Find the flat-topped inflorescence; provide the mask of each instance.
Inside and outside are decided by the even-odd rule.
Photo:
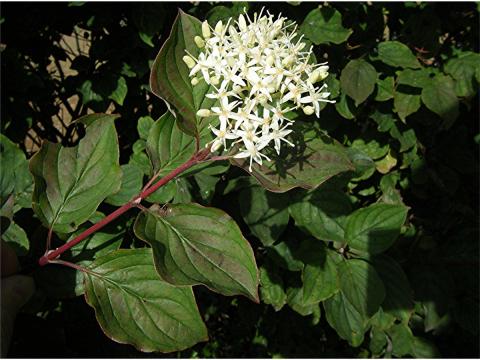
[[[279,16],[276,20],[270,12],[262,16],[263,10],[259,14],[255,13],[252,21],[247,15],[240,15],[236,21],[229,19],[225,25],[221,20],[212,28],[207,21],[202,23],[202,36],[195,36],[194,41],[200,50],[198,58],[188,53],[182,58],[190,70],[191,83],[195,87],[202,79],[215,90],[205,96],[218,100],[218,105],[211,108],[198,110],[197,117],[219,117],[219,128],[210,127],[216,138],[210,143],[212,152],[241,143],[240,149],[233,156],[237,158],[250,158],[250,172],[253,160],[261,165],[263,158],[270,160],[261,150],[272,144],[279,155],[282,141],[294,146],[286,137],[292,131],[290,127],[293,121],[286,117],[289,112],[300,108],[308,115],[320,116],[320,102],[335,102],[328,99],[327,85],[323,81],[328,75],[328,63],[317,64],[311,63],[312,47],[305,51],[306,45],[296,31],[297,25],[293,22],[287,23],[286,18]]]

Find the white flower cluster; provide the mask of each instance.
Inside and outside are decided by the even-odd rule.
[[[286,137],[292,131],[290,127],[293,122],[286,117],[288,112],[300,108],[308,115],[315,114],[319,116],[321,102],[330,102],[326,84],[317,85],[328,76],[328,68],[327,64],[310,64],[312,48],[304,52],[305,44],[297,34],[295,23],[286,24],[286,18],[279,17],[274,21],[274,16],[269,13],[262,16],[263,8],[259,15],[255,13],[253,21],[246,15],[240,15],[237,21],[230,20],[224,25],[221,20],[212,29],[206,21],[202,24],[202,37],[196,36],[193,40],[201,50],[197,59],[189,53],[182,58],[190,69],[191,84],[195,86],[203,78],[205,82],[213,87],[215,91],[205,96],[218,100],[218,105],[209,109],[202,109],[197,112],[198,117],[219,117],[219,128],[210,127],[216,138],[211,145],[211,152],[241,143],[241,147],[234,157],[239,158],[250,158],[250,172],[253,160],[261,165],[263,158],[271,160],[260,151],[273,142],[275,150],[279,155],[282,141],[294,146]]]

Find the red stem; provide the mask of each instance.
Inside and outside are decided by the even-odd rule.
[[[70,241],[56,249],[41,257],[38,262],[40,266],[46,265],[51,261],[55,259],[63,253],[82,241],[92,234],[99,230],[133,207],[136,207],[139,202],[147,197],[164,185],[186,170],[207,158],[210,153],[210,149],[208,148],[194,154],[189,160],[175,169],[165,176],[152,186],[143,191],[132,200],[119,208],[86,230]]]

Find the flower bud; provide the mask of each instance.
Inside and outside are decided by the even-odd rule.
[[[221,20],[219,21],[218,21],[216,25],[214,30],[216,34],[221,34],[223,30],[223,24]]]
[[[275,60],[274,57],[275,56],[269,55],[266,60],[266,64],[269,66],[272,66]]]
[[[211,111],[208,109],[201,109],[197,111],[196,115],[200,117],[207,117],[211,115]]]
[[[194,41],[198,48],[203,48],[205,45],[205,41],[199,36],[195,36],[194,39]]]
[[[294,57],[292,55],[288,55],[287,57],[282,60],[282,65],[287,66],[291,66],[294,61]]]
[[[191,69],[192,68],[195,66],[195,62],[190,56],[186,55],[182,58],[183,60],[187,66],[187,67]]]
[[[244,16],[241,14],[240,13],[238,20],[239,29],[242,31],[246,31],[247,30],[247,26]]]
[[[194,86],[196,86],[199,82],[198,78],[197,77],[193,77],[191,80],[191,84]]]
[[[208,22],[205,20],[202,24],[202,34],[205,39],[209,39],[211,36],[210,28]]]
[[[307,115],[312,115],[314,113],[315,109],[311,106],[307,106],[303,108],[304,113]]]
[[[214,76],[210,78],[210,83],[216,86],[217,85],[220,83],[220,79],[216,76]]]
[[[326,66],[322,66],[317,69],[318,73],[318,80],[316,81],[320,81],[323,80],[328,77],[328,73],[329,67],[325,65]]]

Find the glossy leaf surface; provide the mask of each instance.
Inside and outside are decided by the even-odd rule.
[[[152,246],[157,271],[164,280],[177,285],[190,285],[203,284],[213,290],[225,295],[233,295],[242,294],[253,300],[258,301],[257,289],[258,285],[258,272],[252,250],[248,242],[242,235],[236,223],[223,211],[194,204],[176,204],[163,209],[154,205],[146,212],[139,214],[135,223],[135,234]]]
[[[119,164],[119,155],[117,135],[114,124],[115,115],[96,114],[85,116],[77,121],[87,124],[86,134],[77,146],[68,148],[46,141],[39,152],[31,159],[30,168],[35,180],[35,187],[33,197],[33,207],[36,214],[48,228],[52,226],[55,231],[66,233],[74,231],[79,225],[87,220],[106,197],[118,191],[121,184],[121,170]]]
[[[163,352],[169,352],[182,350],[207,339],[207,331],[199,313],[191,287],[177,287],[161,280],[156,272],[152,262],[152,253],[150,249],[136,249],[134,250],[120,250],[97,259],[89,268],[89,272],[85,274],[85,287],[87,303],[94,308],[98,322],[107,336],[118,342],[131,344],[141,351],[148,352],[156,351]]]

